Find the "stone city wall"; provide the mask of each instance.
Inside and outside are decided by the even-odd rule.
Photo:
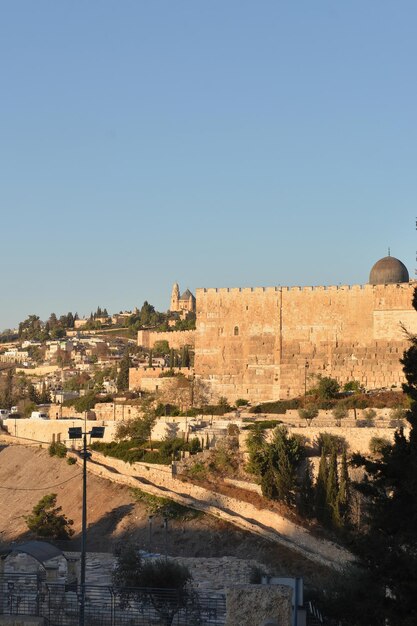
[[[195,330],[179,331],[173,331],[159,332],[147,330],[138,331],[137,341],[138,345],[151,350],[157,341],[168,341],[170,349],[180,349],[186,345],[194,347],[195,343]]]
[[[160,385],[161,388],[167,381],[172,381],[172,377],[160,378],[160,375],[169,371],[173,371],[175,373],[180,373],[187,377],[193,375],[194,369],[189,367],[177,368],[161,367],[163,368],[153,367],[131,367],[129,370],[129,390],[141,390],[153,392],[158,390]]]
[[[214,397],[226,396],[230,402],[242,397],[257,402],[291,397],[302,394],[311,387],[319,374],[334,377],[342,384],[355,379],[368,389],[400,386],[404,379],[399,360],[408,344],[402,325],[412,332],[417,332],[417,315],[411,304],[415,282],[396,285],[367,285],[293,288],[197,289],[197,320],[195,350],[195,374],[209,383]]]

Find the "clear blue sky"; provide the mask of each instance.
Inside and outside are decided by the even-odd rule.
[[[167,310],[172,282],[179,281],[181,289],[198,287],[342,284],[366,283],[371,265],[388,251],[403,260],[413,277],[417,244],[414,222],[417,214],[417,36],[417,3],[413,0],[351,0],[342,3],[331,0],[70,0],[3,0],[0,4],[0,121],[1,291],[0,328],[12,326],[33,312],[45,319],[51,311],[87,314],[99,305],[113,311],[140,306],[146,298],[159,309]]]

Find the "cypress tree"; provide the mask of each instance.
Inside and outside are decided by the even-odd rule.
[[[326,489],[326,506],[329,516],[329,521],[336,527],[340,527],[339,497],[339,486],[337,460],[337,453],[336,449],[333,449],[330,459],[328,473]]]
[[[277,494],[277,498],[284,501],[288,504],[294,503],[294,495],[296,484],[296,473],[297,467],[293,460],[289,443],[287,430],[281,427],[277,427],[274,432],[273,448],[272,452],[273,464],[275,471],[275,483]]]
[[[116,383],[118,391],[127,390],[129,387],[129,375],[130,361],[129,350],[127,349],[124,356],[120,362],[120,368]]]
[[[315,489],[315,507],[317,520],[326,521],[328,517],[327,512],[327,496],[328,468],[327,459],[323,449],[321,455],[318,474]]]
[[[310,460],[306,459],[304,468],[302,473],[297,504],[299,513],[305,517],[308,518],[312,517],[314,513],[314,491],[312,473],[312,468]]]
[[[12,405],[13,401],[13,376],[14,370],[12,369],[8,369],[6,377],[6,381],[4,393],[4,402],[7,409],[10,409]]]
[[[341,521],[343,525],[346,525],[348,521],[350,505],[350,482],[347,463],[347,458],[346,449],[343,449],[342,456],[340,471],[339,491],[338,496],[338,503]]]
[[[417,410],[417,335],[409,335],[410,347],[405,351],[401,361],[406,380],[403,389],[411,401],[406,417],[410,425],[409,435],[405,436],[402,428],[396,430],[394,444],[385,448],[380,459],[375,460],[359,459],[371,478],[361,484],[361,492],[368,496],[368,517],[365,535],[357,540],[357,551],[369,573],[369,580],[374,586],[374,591],[368,602],[372,602],[373,618],[372,623],[376,626],[382,626],[388,623],[392,626],[415,626],[417,611]],[[417,289],[414,289],[413,306],[417,311]],[[363,614],[365,609],[369,609],[369,604],[364,607],[359,606],[357,611]]]

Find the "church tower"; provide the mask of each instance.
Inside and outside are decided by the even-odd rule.
[[[178,283],[174,283],[171,294],[170,308],[169,310],[173,312],[179,311],[179,304],[180,294],[179,287]]]

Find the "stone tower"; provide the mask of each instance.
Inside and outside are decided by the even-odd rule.
[[[174,283],[171,294],[170,308],[168,309],[173,312],[179,311],[179,304],[180,294],[179,287],[178,283]]]

